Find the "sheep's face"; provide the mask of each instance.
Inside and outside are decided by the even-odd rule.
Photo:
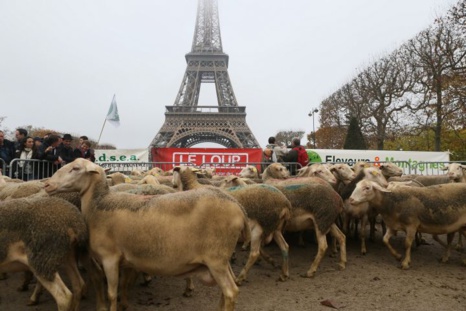
[[[452,163],[447,166],[448,173],[447,171],[447,174],[448,176],[451,181],[456,182],[461,181],[466,174],[466,165],[462,165],[458,163]]]
[[[365,177],[363,178],[366,180],[372,181],[383,187],[387,187],[388,185],[388,183],[386,179],[378,168],[373,167],[369,167],[364,169],[364,173]]]
[[[337,179],[343,181],[344,183],[348,183],[356,177],[356,175],[353,170],[352,170],[348,164],[336,164],[331,166],[330,171],[334,174]]]
[[[269,176],[273,178],[280,179],[285,179],[289,177],[291,175],[290,174],[286,167],[279,163],[272,163],[272,164],[268,166],[264,172],[264,173],[268,172]]]
[[[370,202],[375,198],[377,191],[384,192],[392,192],[381,186],[377,183],[372,181],[366,180],[362,180],[356,185],[355,189],[349,199],[350,204],[357,205],[366,202]]]
[[[220,186],[222,188],[227,188],[241,186],[246,186],[246,183],[237,176],[233,175],[229,175],[231,176],[227,176],[222,182]]]
[[[309,178],[310,177],[318,177],[326,181],[331,184],[335,184],[336,183],[336,179],[334,175],[332,174],[327,166],[322,164],[314,164],[310,166]]]
[[[104,171],[97,165],[85,159],[79,158],[74,161],[62,167],[50,178],[48,180],[45,185],[45,191],[50,194],[65,192],[71,192],[76,191],[80,192],[86,189],[90,186],[90,177],[100,173],[104,181],[106,178]]]
[[[240,177],[245,178],[256,178],[258,177],[257,168],[253,166],[248,166],[244,168],[243,168],[239,174]]]
[[[393,163],[382,163],[379,168],[385,176],[390,177],[398,176],[402,176],[403,172],[403,170],[399,167]]]

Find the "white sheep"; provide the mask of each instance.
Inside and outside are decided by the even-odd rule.
[[[247,278],[247,274],[249,270],[256,261],[260,255],[273,265],[276,266],[272,258],[263,250],[262,246],[269,243],[273,238],[281,250],[283,259],[282,270],[279,280],[284,281],[289,278],[288,255],[288,246],[282,234],[285,223],[290,217],[290,203],[284,195],[276,188],[270,185],[260,184],[247,185],[243,179],[233,175],[225,178],[221,186],[229,194],[239,201],[244,208],[247,214],[251,231],[251,249],[249,257],[244,267],[236,279],[236,283],[239,285]],[[186,166],[174,167],[174,183],[179,186],[176,187],[184,191],[206,187],[198,182],[204,179],[197,179],[198,175],[203,173],[198,169]],[[188,282],[185,294],[192,292],[193,285]]]
[[[103,169],[99,166],[83,159],[77,159],[59,169],[47,182],[45,188],[48,193],[79,191],[81,195],[81,208],[89,229],[90,247],[93,259],[101,265],[107,279],[108,297],[111,311],[117,311],[117,295],[119,268],[121,261],[137,270],[153,275],[199,276],[204,283],[219,285],[222,291],[219,307],[223,310],[233,310],[238,292],[229,260],[235,248],[237,240],[242,233],[248,241],[250,233],[247,219],[239,203],[221,190],[210,187],[148,198],[125,193],[110,192]],[[97,286],[97,306],[99,310],[106,309],[101,286]]]
[[[402,256],[390,245],[390,239],[398,230],[406,231],[405,246],[405,256],[401,265],[402,269],[408,269],[411,261],[411,246],[417,231],[424,233],[437,234],[448,234],[459,230],[466,226],[466,184],[461,183],[440,185],[428,187],[400,187],[392,190],[388,190],[373,182],[364,180],[358,183],[350,198],[350,202],[356,204],[368,202],[380,212],[387,227],[387,231],[383,238],[385,244],[396,259],[401,260]],[[450,254],[448,249],[443,261]]]
[[[79,248],[86,248],[88,236],[86,225],[82,216],[76,207],[67,201],[58,198],[48,197],[37,197],[39,198],[16,199],[0,203],[0,256],[0,272],[21,271],[32,271],[38,281],[37,285],[31,300],[31,305],[38,300],[37,294],[41,283],[55,299],[59,311],[79,310],[79,303],[84,286],[84,282],[81,277],[78,270],[76,260]],[[64,267],[72,284],[73,293],[67,288],[60,276],[58,271],[59,267]]]
[[[326,234],[330,232],[333,237],[340,243],[340,268],[344,269],[346,265],[346,237],[338,228],[335,223],[339,215],[343,210],[341,197],[332,187],[329,183],[320,178],[314,177],[292,178],[288,178],[289,172],[284,166],[279,163],[271,163],[265,170],[261,176],[265,183],[271,184],[280,190],[285,195],[292,205],[292,215],[285,227],[286,231],[298,232],[310,229],[314,229],[318,245],[318,252],[305,277],[313,277],[328,247],[326,239]],[[336,243],[334,243],[333,251],[336,252]]]
[[[447,171],[447,175],[449,178],[451,182],[461,182],[466,183],[466,165],[465,165],[458,163],[451,163],[442,169]]]
[[[387,182],[385,178],[378,168],[374,167],[368,167],[366,168],[362,168],[354,179],[340,190],[340,194],[344,202],[344,207],[343,232],[348,235],[349,231],[349,225],[351,220],[357,219],[361,220],[361,224],[359,232],[359,236],[361,244],[361,254],[367,254],[366,241],[366,234],[365,229],[369,221],[370,223],[370,237],[373,241],[375,233],[375,220],[378,212],[371,207],[369,203],[351,204],[348,199],[356,187],[357,183],[362,180],[370,180],[375,182],[384,187],[387,187]],[[357,227],[355,224],[355,234],[357,234]]]

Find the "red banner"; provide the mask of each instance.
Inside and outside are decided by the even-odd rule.
[[[199,167],[216,167],[216,174],[237,174],[244,167],[250,164],[260,166],[260,162],[262,162],[262,149],[258,148],[250,149],[236,149],[214,148],[151,148],[152,162],[163,163],[167,163],[166,166],[170,166],[168,170],[179,164],[192,164]],[[167,168],[162,169],[167,170]]]

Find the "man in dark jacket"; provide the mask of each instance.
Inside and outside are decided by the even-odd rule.
[[[73,162],[76,158],[76,156],[73,149],[71,145],[72,140],[72,136],[69,134],[64,134],[62,143],[58,148],[58,153],[61,158],[64,162],[63,165],[69,163]]]
[[[295,148],[301,146],[299,138],[296,137],[292,139],[292,142],[290,147],[291,149],[287,154],[283,156],[283,162],[289,162],[288,167],[289,170],[291,175],[296,175],[297,171],[298,156],[298,152]]]
[[[4,176],[8,176],[9,172],[7,167],[14,158],[15,156],[15,150],[14,143],[4,138],[4,132],[0,130],[0,157],[3,161],[4,162],[0,161],[0,168],[3,168],[3,165],[5,165],[3,173]]]
[[[61,157],[59,156],[57,148],[60,142],[60,137],[56,135],[50,135],[44,142],[39,149],[39,159],[48,161],[44,163],[44,166],[40,173],[40,178],[44,178],[51,177],[60,167],[63,161]]]

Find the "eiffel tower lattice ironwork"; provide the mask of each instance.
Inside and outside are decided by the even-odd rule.
[[[261,148],[246,122],[245,106],[238,106],[228,73],[228,66],[229,56],[223,52],[220,29],[217,0],[199,0],[198,4],[196,24],[191,52],[186,55],[187,67],[177,96],[173,106],[166,106],[165,121],[161,128],[151,143],[151,147],[173,147],[188,148],[200,143],[209,142],[219,144],[228,148]],[[218,106],[199,106],[198,102],[202,83],[215,83]]]

